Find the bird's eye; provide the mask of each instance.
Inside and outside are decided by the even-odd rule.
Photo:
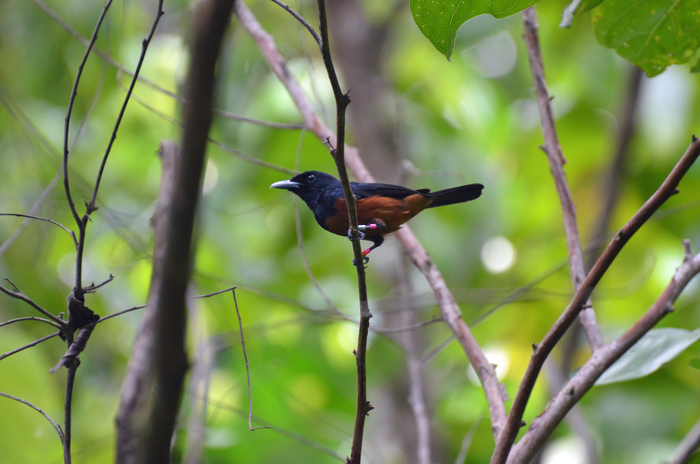
[[[307,181],[309,182],[313,182],[315,179],[315,175],[311,174],[307,176]]]

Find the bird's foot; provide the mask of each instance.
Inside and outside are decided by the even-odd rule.
[[[348,232],[347,236],[349,240],[353,241],[360,240],[365,238],[365,233],[362,231],[367,229],[362,229],[363,226],[358,226],[358,236],[359,237],[355,238],[352,232],[352,229],[349,229]]]
[[[363,256],[362,261],[359,265],[355,259],[352,260],[353,265],[357,267],[362,267],[366,269],[366,265],[369,261],[369,257]]]
[[[369,261],[369,257],[367,256],[370,252],[372,248],[369,248],[361,252],[362,256],[362,264],[358,264],[355,259],[352,260],[353,264],[357,267],[366,265]]]

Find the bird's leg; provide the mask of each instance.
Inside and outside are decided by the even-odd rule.
[[[369,258],[367,255],[374,249],[382,245],[384,241],[384,237],[380,235],[376,235],[378,236],[373,236],[367,239],[372,241],[375,243],[371,247],[367,249],[362,252],[363,262],[362,264],[366,264],[369,262]],[[359,264],[353,259],[353,263],[356,267]]]
[[[365,235],[364,231],[370,230],[374,230],[383,227],[387,225],[380,219],[375,219],[371,220],[369,224],[362,224],[358,225],[358,229],[359,235],[358,239],[364,239]],[[348,240],[357,240],[353,236],[351,228],[348,231]]]

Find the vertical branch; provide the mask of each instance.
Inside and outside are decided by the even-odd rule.
[[[72,398],[75,379],[79,362],[78,360],[73,360],[71,364],[68,367],[64,403],[64,431],[63,444],[64,464],[71,464],[72,460],[71,455],[72,416]]]
[[[320,49],[333,91],[336,103],[336,146],[332,151],[347,204],[352,243],[357,272],[360,309],[360,319],[358,337],[358,345],[355,351],[357,371],[357,404],[354,430],[350,456],[347,460],[348,464],[357,464],[361,463],[361,457],[365,420],[366,416],[373,407],[367,399],[366,382],[366,362],[367,340],[369,329],[369,320],[372,316],[369,308],[368,301],[365,270],[359,242],[359,232],[355,197],[352,192],[345,164],[345,117],[346,109],[350,102],[348,94],[342,92],[333,63],[330,52],[329,37],[325,1],[318,0],[321,44]]]
[[[181,157],[174,142],[163,142],[163,175],[155,217],[155,251],[148,310],[144,316],[135,342],[124,383],[117,418],[117,463],[150,463],[170,461],[170,448],[187,362],[185,347],[186,318],[185,305],[185,294],[191,274],[194,224],[205,158],[207,136],[211,125],[217,61],[233,7],[234,0],[210,0],[200,4],[194,22],[186,95],[189,103],[184,109],[184,125]]]
[[[499,436],[506,420],[506,412],[504,402],[508,395],[499,383],[493,366],[487,359],[477,341],[461,317],[461,312],[439,269],[428,255],[425,249],[406,224],[396,234],[406,254],[425,277],[434,293],[442,318],[450,328],[473,365],[481,381],[488,404],[494,438]],[[271,69],[285,87],[303,118],[305,126],[321,140],[329,140],[335,143],[335,136],[331,131],[319,118],[301,87],[288,67],[285,58],[279,51],[272,36],[265,31],[244,2],[237,2],[236,13],[244,29],[255,41]],[[357,148],[345,146],[344,150],[346,163],[356,178],[364,182],[375,182],[361,159]]]
[[[567,246],[569,253],[570,270],[574,286],[574,291],[578,291],[586,275],[578,227],[576,217],[576,210],[563,167],[566,161],[561,148],[555,126],[548,92],[544,75],[544,70],[538,34],[538,26],[535,7],[530,7],[522,12],[523,21],[525,30],[524,38],[527,45],[529,61],[536,92],[545,144],[543,148],[549,161],[551,171],[562,207]],[[605,344],[595,321],[595,315],[588,301],[587,308],[582,311],[579,317],[586,333],[591,347],[594,351]]]
[[[98,20],[83,58],[79,66],[69,100],[67,113],[65,118],[64,133],[63,161],[62,165],[64,178],[63,180],[65,193],[70,209],[80,231],[84,230],[84,225],[75,207],[71,194],[68,174],[69,138],[69,130],[72,111],[77,93],[78,86],[80,81],[85,64],[90,54],[100,28],[106,14],[113,0],[108,0],[104,7]]]

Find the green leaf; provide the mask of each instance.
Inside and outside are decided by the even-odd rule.
[[[643,377],[656,371],[664,364],[670,361],[700,338],[700,328],[691,332],[686,330],[673,328],[661,328],[650,331],[643,337],[626,353],[611,366],[597,381],[596,385],[609,384]]]
[[[482,14],[490,14],[499,19],[517,13],[535,4],[540,0],[410,0],[410,7],[414,20],[423,34],[432,42],[436,49],[446,56],[449,60],[454,49],[457,31],[463,23],[472,18]]]
[[[640,67],[651,77],[660,74],[668,65],[685,63],[695,56],[700,46],[700,8],[697,0],[606,0],[596,11],[593,18],[596,37],[601,44],[614,49],[623,57]]]

